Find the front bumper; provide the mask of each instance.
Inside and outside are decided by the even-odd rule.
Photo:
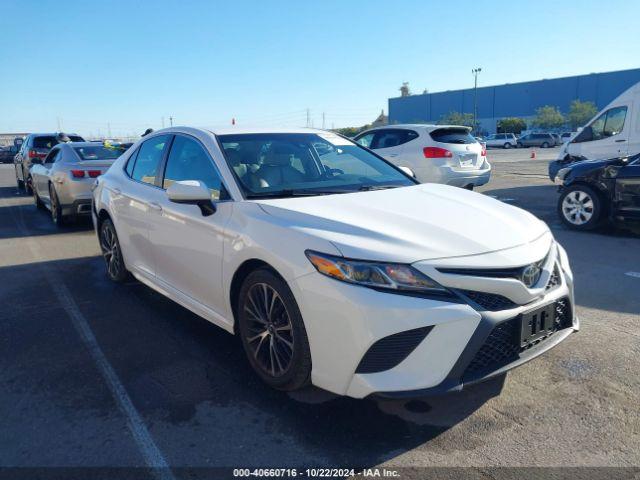
[[[394,294],[342,283],[314,272],[298,278],[291,285],[304,319],[310,345],[312,360],[312,384],[339,394],[360,398],[373,394],[394,397],[422,396],[462,390],[465,385],[473,384],[503,373],[536,357],[559,343],[579,327],[574,311],[572,275],[560,268],[561,283],[555,287],[536,296],[535,301],[519,302],[502,311],[486,311],[471,302],[465,303],[462,296],[458,299],[441,300]],[[517,322],[522,313],[563,298],[569,305],[568,315],[561,328],[532,348],[490,365],[477,365],[477,355],[488,353],[482,350],[497,327],[504,329],[511,322]],[[424,336],[414,348],[395,365],[385,370],[368,373],[361,368],[364,357],[382,340],[391,338],[390,345],[398,345],[405,341],[398,334],[423,331]],[[555,262],[560,260],[554,256],[550,261]]]

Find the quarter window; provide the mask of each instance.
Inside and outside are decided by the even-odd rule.
[[[166,189],[172,184],[177,181],[200,180],[207,186],[211,193],[212,200],[220,200],[222,188],[222,184],[220,176],[217,172],[212,161],[201,145],[196,141],[183,136],[176,136],[171,148],[168,158],[162,187]]]
[[[159,165],[160,165],[166,147],[170,139],[170,135],[161,135],[150,139],[144,142],[140,147],[131,176],[134,180],[153,185],[155,184]]]

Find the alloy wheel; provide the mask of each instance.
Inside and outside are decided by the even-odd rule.
[[[107,266],[108,275],[112,278],[118,278],[120,274],[121,254],[117,238],[112,226],[110,225],[105,225],[102,229],[100,241],[101,250]]]
[[[277,291],[267,283],[255,283],[247,293],[244,305],[244,310],[247,315],[248,325],[246,339],[248,345],[255,360],[263,371],[273,377],[280,377],[286,373],[291,365],[294,352],[294,339],[291,320],[284,303]]]
[[[565,218],[573,225],[582,225],[590,221],[594,213],[594,204],[593,200],[589,194],[583,191],[575,190],[566,195],[562,203],[562,211]]]

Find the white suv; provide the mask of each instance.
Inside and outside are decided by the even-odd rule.
[[[517,147],[517,139],[514,133],[499,133],[490,135],[486,139],[486,147],[495,147],[508,149]]]
[[[470,189],[488,183],[492,169],[486,158],[486,149],[470,134],[471,128],[463,126],[437,125],[410,125],[406,124],[381,127],[368,130],[355,137],[355,141],[368,148],[397,166],[410,168],[421,183],[441,183]]]

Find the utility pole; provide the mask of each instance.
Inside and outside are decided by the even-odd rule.
[[[310,111],[308,107],[306,110],[306,127],[308,128],[310,125]]]
[[[61,127],[62,123],[60,117],[57,117],[57,123],[58,131],[59,133],[62,129]]]
[[[110,139],[112,136],[110,124],[108,121],[107,125],[108,131],[108,135]]]
[[[169,116],[170,124],[171,128],[173,125],[173,117],[171,116]]]
[[[477,135],[477,124],[476,126],[477,118],[477,82],[478,74],[483,70],[480,68],[475,68],[471,70],[474,77],[474,100],[473,123],[473,130],[476,135]]]

